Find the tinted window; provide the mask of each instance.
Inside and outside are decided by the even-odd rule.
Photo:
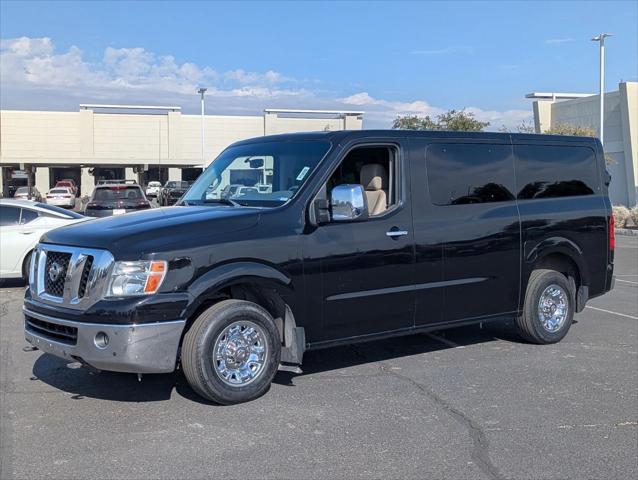
[[[594,150],[587,147],[535,145],[523,145],[514,147],[517,164],[517,184],[519,189],[518,194],[518,199],[548,198],[590,195],[599,189],[600,181]]]
[[[121,186],[117,186],[97,188],[94,192],[93,199],[95,201],[112,201],[130,199],[136,200],[142,198],[142,193],[139,186]]]
[[[22,208],[22,212],[21,223],[24,224],[28,223],[38,218],[38,213],[32,210]]]
[[[0,226],[18,225],[20,216],[20,208],[9,206],[0,206]]]
[[[472,144],[436,144],[428,146],[426,155],[428,183],[432,202],[436,205],[451,205],[508,201],[513,200],[514,172],[510,146],[506,145]]]

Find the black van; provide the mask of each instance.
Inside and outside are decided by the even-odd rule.
[[[600,141],[590,138],[484,133],[385,131],[343,131],[270,136],[233,143],[207,168],[175,207],[156,209],[69,226],[46,233],[35,250],[24,305],[26,339],[40,349],[96,369],[138,373],[172,372],[180,364],[190,384],[201,396],[225,404],[250,400],[266,392],[278,368],[298,370],[305,350],[492,320],[515,319],[523,339],[541,344],[560,341],[588,300],[612,289],[614,229],[607,189],[609,181]],[[229,197],[219,194],[232,184],[269,186]]]

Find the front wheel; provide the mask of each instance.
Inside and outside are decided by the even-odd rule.
[[[559,272],[547,269],[538,269],[531,272],[526,292],[523,314],[516,321],[519,333],[524,339],[537,344],[546,344],[555,343],[563,339],[568,332],[573,321],[574,309],[574,294],[566,276]]]
[[[22,269],[22,280],[28,283],[29,279],[29,274],[30,270],[31,260],[33,252],[31,250],[26,256],[23,262]]]
[[[272,318],[267,311],[255,303],[241,300],[225,300],[214,305],[202,313],[195,321],[185,335],[182,347],[182,364],[184,373],[191,387],[200,395],[217,403],[225,405],[244,402],[257,398],[268,390],[279,366],[281,347],[280,336]]]

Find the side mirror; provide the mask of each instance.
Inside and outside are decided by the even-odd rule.
[[[330,194],[331,220],[335,222],[344,221],[349,221],[364,220],[368,218],[368,210],[367,201],[363,186],[358,184],[342,184],[334,187]]]

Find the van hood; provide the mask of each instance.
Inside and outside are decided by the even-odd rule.
[[[142,255],[218,243],[227,240],[227,235],[256,226],[259,222],[260,210],[255,208],[222,206],[176,206],[174,207],[158,208],[77,223],[52,230],[42,236],[41,242],[46,243],[108,250],[117,258],[138,258]]]

